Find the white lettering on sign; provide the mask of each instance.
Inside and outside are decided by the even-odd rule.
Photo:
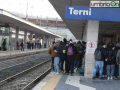
[[[81,14],[86,15],[91,15],[91,8],[88,9],[90,10],[79,10],[75,9],[74,11],[74,7],[69,7],[71,16],[72,14],[76,15],[80,14],[78,15],[83,15]]]

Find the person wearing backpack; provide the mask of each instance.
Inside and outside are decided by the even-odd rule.
[[[95,54],[95,64],[93,73],[93,77],[91,78],[95,79],[96,75],[96,73],[99,67],[99,78],[102,79],[102,75],[103,71],[104,61],[106,57],[107,53],[105,48],[106,48],[105,42],[101,42],[101,46],[100,44],[99,46],[95,51],[94,56]]]
[[[66,53],[67,48],[66,43],[67,45],[67,41],[64,37],[63,42],[62,48],[63,46],[62,50],[61,57],[61,66],[62,74],[64,71],[64,75],[67,71],[67,51]],[[63,66],[65,60],[65,70],[63,70]]]
[[[111,80],[114,78],[115,79],[114,75],[115,67],[115,52],[112,48],[114,47],[114,45],[111,41],[109,44],[108,42],[107,49],[107,56],[105,60],[107,67],[107,72],[108,80],[112,79]],[[111,70],[111,74],[110,72]]]
[[[54,58],[54,73],[59,74],[59,63],[60,59],[61,51],[60,41],[59,40],[56,42],[56,46],[54,46],[55,57]]]
[[[71,66],[71,76],[73,76],[74,63],[77,52],[77,50],[73,43],[73,41],[71,40],[69,45],[66,51],[67,53],[67,75],[69,75],[69,72]]]

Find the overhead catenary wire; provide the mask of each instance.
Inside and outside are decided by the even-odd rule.
[[[23,13],[24,13],[22,10],[13,4],[6,0],[3,1],[5,1],[14,7],[18,9]]]

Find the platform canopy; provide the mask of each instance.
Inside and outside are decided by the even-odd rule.
[[[75,6],[89,6],[90,4],[90,0],[49,0],[50,2],[61,17],[69,29],[73,34],[76,38],[76,39],[81,40],[82,38],[82,31],[85,27],[84,28],[85,20],[75,20],[65,19],[66,6],[72,6],[70,5]]]
[[[81,40],[82,40],[82,35],[85,29],[86,25],[86,20],[81,20],[69,19],[65,19],[66,7],[67,6],[80,6],[89,7],[90,5],[90,1],[92,0],[49,0],[49,1],[53,6],[58,13],[61,17],[71,32],[72,32],[76,39]],[[112,35],[118,33],[120,29],[120,22],[110,21],[100,21],[99,24],[99,37],[101,34]],[[104,1],[106,0],[102,0],[100,1]]]
[[[56,38],[62,38],[62,37],[51,32],[50,32],[47,30],[41,27],[30,22],[20,18],[2,9],[0,9],[0,22],[3,23],[7,23],[12,27],[18,27],[22,30],[30,32],[39,34],[44,36],[45,35]]]

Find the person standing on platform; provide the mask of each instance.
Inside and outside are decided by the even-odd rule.
[[[3,45],[3,51],[6,51],[6,46],[5,48],[6,44],[6,43],[5,38],[2,45]]]
[[[54,73],[59,74],[59,64],[61,51],[60,41],[59,40],[56,42],[56,46],[54,46],[55,57],[54,60]]]
[[[52,60],[51,65],[51,71],[54,71],[54,60],[55,54],[54,50],[55,42],[53,42],[53,45],[49,48],[48,52],[51,56],[51,62]]]
[[[67,75],[69,75],[69,71],[71,66],[71,76],[73,76],[74,64],[75,59],[77,52],[77,50],[75,46],[74,45],[72,40],[70,40],[70,42],[66,52],[67,52]]]
[[[106,59],[107,53],[106,48],[105,50],[106,47],[105,42],[101,42],[101,46],[100,44],[99,46],[95,51],[94,56],[95,54],[95,64],[93,73],[93,77],[91,78],[95,79],[96,78],[96,74],[99,67],[99,78],[102,79],[103,68],[105,59]]]
[[[114,71],[115,67],[115,62],[116,64],[115,60],[116,54],[115,56],[115,51],[113,49],[114,45],[111,41],[109,44],[108,42],[107,49],[107,58],[105,60],[107,68],[107,72],[108,80],[112,79],[110,80],[115,79],[117,79],[114,77],[114,73],[115,69]],[[111,71],[111,72],[110,73],[110,71]]]
[[[21,46],[21,52],[23,50],[24,52],[24,46],[23,41],[22,39]]]
[[[77,71],[80,65],[79,66],[80,62],[80,53],[82,53],[82,52],[80,48],[81,43],[82,42],[78,41],[76,46],[77,52],[74,64],[75,69],[75,73]]]
[[[67,48],[66,43],[67,45],[67,41],[64,37],[63,42],[63,47],[61,55],[61,71],[64,72],[64,75],[67,71],[67,53],[66,52]],[[65,70],[63,70],[64,60],[65,62]]]

